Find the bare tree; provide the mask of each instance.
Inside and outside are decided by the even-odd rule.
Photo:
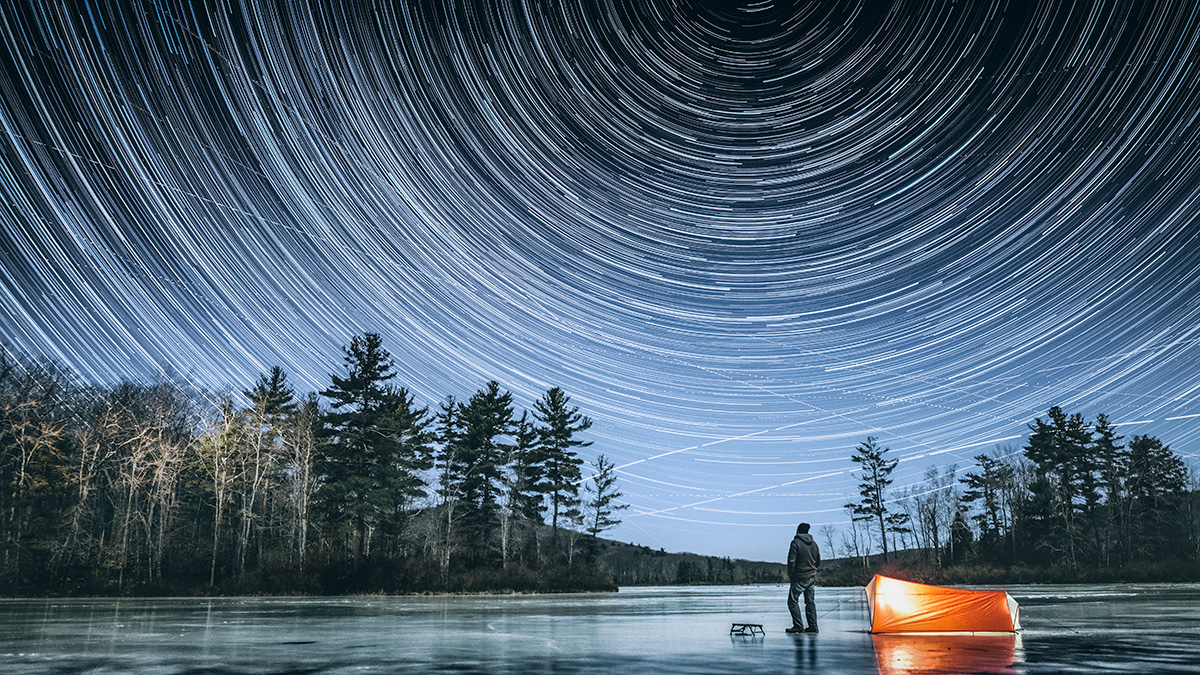
[[[241,527],[238,550],[238,572],[245,572],[252,525],[258,520],[258,556],[261,563],[267,515],[267,495],[271,476],[279,460],[284,422],[296,409],[293,392],[286,384],[286,374],[276,365],[269,375],[262,375],[252,389],[242,392],[251,404],[247,412],[251,444],[245,476],[246,482],[242,492]],[[262,510],[256,514],[256,507]]]
[[[847,529],[843,531],[842,540],[842,550],[845,557],[857,558],[865,570],[868,566],[871,546],[869,533],[865,527],[860,525],[860,521],[852,519]]]
[[[192,437],[192,425],[188,418],[190,407],[186,398],[172,383],[163,382],[149,387],[127,384],[119,387],[113,404],[118,407],[124,431],[118,468],[118,482],[123,500],[119,513],[118,583],[123,585],[126,571],[145,572],[147,582],[153,582],[158,577],[174,510],[178,480]]]
[[[287,443],[289,454],[289,464],[287,474],[290,480],[289,495],[292,507],[292,548],[296,556],[299,569],[304,571],[308,544],[308,530],[310,519],[310,505],[317,488],[313,470],[317,451],[318,433],[321,423],[321,412],[318,395],[310,394],[299,406],[289,428]]]
[[[116,432],[115,421],[111,407],[101,404],[93,406],[92,414],[83,414],[73,430],[75,453],[67,477],[68,483],[74,495],[74,500],[67,510],[67,529],[65,539],[60,549],[60,557],[87,567],[94,567],[99,561],[99,551],[92,544],[103,531],[101,524],[94,521],[99,499],[104,494],[106,486],[103,481],[103,472],[111,466],[116,456],[116,448],[110,439]]]
[[[829,556],[833,554],[836,549],[834,537],[837,531],[832,525],[825,524],[818,528],[818,533],[825,542]]]
[[[214,508],[213,517],[209,585],[214,586],[222,527],[226,517],[225,508],[230,499],[232,487],[239,478],[240,458],[244,455],[247,442],[245,436],[245,421],[243,413],[235,408],[228,396],[220,402],[216,417],[202,435],[197,454],[207,480],[211,486]]]
[[[923,480],[909,491],[909,498],[912,503],[910,510],[915,528],[915,534],[919,545],[936,562],[940,561],[939,553],[941,549],[954,515],[953,505],[956,500],[954,483],[956,470],[956,466],[952,465],[942,470],[931,466],[926,469]]]
[[[58,472],[63,463],[61,445],[67,435],[60,411],[60,400],[64,393],[65,375],[52,364],[20,363],[0,354],[0,506],[6,535],[0,545],[3,555],[0,570],[8,568],[19,574],[26,557],[26,535],[37,536],[43,510],[40,506],[49,499],[61,481]]]
[[[189,408],[176,391],[164,390],[155,399],[155,425],[149,461],[150,482],[148,494],[149,509],[146,516],[148,537],[148,578],[152,581],[162,578],[162,564],[178,497],[178,484],[193,438],[190,429],[178,429],[175,424],[188,417]]]
[[[584,535],[584,517],[581,511],[576,508],[560,513],[560,520],[565,525],[560,530],[565,541],[568,567],[571,567],[580,542]]]

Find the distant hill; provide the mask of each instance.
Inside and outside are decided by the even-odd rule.
[[[786,567],[783,563],[732,559],[727,557],[705,556],[692,553],[670,553],[638,545],[602,539],[598,544],[597,566],[619,586],[659,585],[780,583],[787,580]]]
[[[729,585],[763,583],[788,583],[786,565],[780,562],[754,561],[688,553],[671,553],[641,545],[601,539],[598,545],[596,566],[620,587],[647,585]],[[923,550],[916,549],[893,552],[891,563],[884,563],[880,554],[869,556],[866,561],[859,557],[823,559],[817,583],[822,586],[863,586],[876,572],[907,578],[914,575],[906,572],[909,567],[914,567],[929,554]]]

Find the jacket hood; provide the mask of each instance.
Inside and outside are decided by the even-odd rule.
[[[802,534],[796,534],[794,538],[798,539],[807,545],[811,545],[814,541],[812,535],[808,533]]]

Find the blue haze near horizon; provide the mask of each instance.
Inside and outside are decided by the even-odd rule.
[[[604,452],[617,464],[628,510],[612,537],[667,550],[779,560],[798,521],[841,529],[856,492],[849,453],[870,434],[901,458],[894,487],[918,489],[928,467],[970,468],[977,453],[1017,451],[1032,419],[1056,404],[1089,417],[1106,412],[1124,435],[1155,434],[1196,468],[1200,423],[1200,225],[1200,71],[1195,67],[1200,17],[1190,2],[678,2],[621,0],[546,6],[502,0],[295,7],[264,3],[20,3],[1,6],[0,333],[5,351],[59,360],[96,384],[175,373],[204,391],[241,390],[277,364],[300,392],[325,388],[352,335],[378,331],[397,362],[398,380],[431,407],[497,379],[527,409],[548,387],[561,386],[594,422],[585,459]]]
[[[0,600],[0,651],[7,672],[310,673],[402,672],[509,673],[754,673],[817,672],[835,675],[923,673],[1003,673],[1192,672],[1200,651],[1194,637],[1200,588],[1195,584],[1013,586],[1007,589],[1021,605],[1023,631],[1012,635],[870,635],[863,588],[818,588],[819,634],[787,635],[782,630],[791,623],[784,605],[786,586],[662,587],[629,588],[618,593],[508,596],[265,598],[70,599]],[[730,636],[732,622],[762,623],[765,634],[751,637]]]

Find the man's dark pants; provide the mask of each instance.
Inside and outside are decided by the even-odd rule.
[[[803,626],[802,618],[799,606],[799,597],[803,594],[805,607],[804,616],[807,620],[808,629],[815,629],[817,625],[817,615],[815,603],[815,576],[805,579],[791,580],[787,603],[795,628]]]

